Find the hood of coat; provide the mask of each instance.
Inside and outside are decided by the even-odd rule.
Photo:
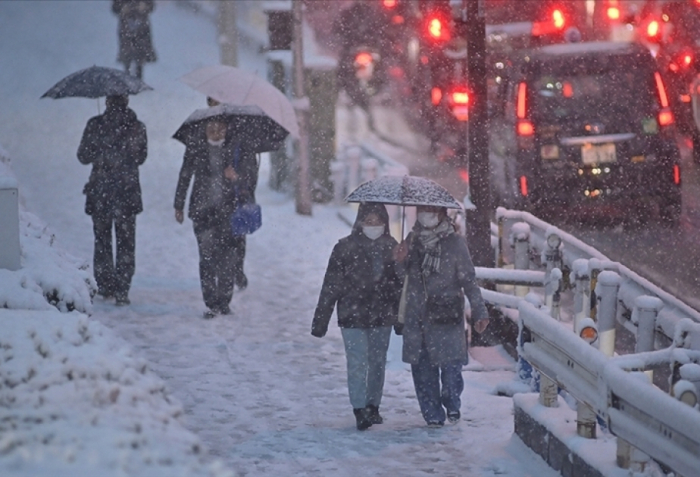
[[[137,115],[133,110],[127,107],[125,108],[120,108],[112,107],[106,109],[103,115],[104,120],[112,127],[119,128],[117,127],[131,125],[137,123]]]
[[[359,204],[357,216],[352,229],[353,234],[362,235],[362,223],[367,216],[371,214],[376,214],[385,226],[384,235],[389,235],[389,218],[388,213],[384,204],[378,203],[363,202]]]

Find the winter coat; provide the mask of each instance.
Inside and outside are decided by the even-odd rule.
[[[152,44],[149,14],[154,10],[154,0],[113,0],[112,11],[119,16],[119,46],[118,62],[123,63],[128,63],[132,61],[143,63],[156,61],[156,54]]]
[[[133,216],[140,213],[143,209],[138,167],[143,164],[147,156],[147,141],[146,128],[131,109],[108,108],[103,114],[91,118],[86,125],[77,154],[79,161],[83,164],[92,164],[92,171],[83,192],[86,196],[85,212],[89,215]]]
[[[210,147],[203,135],[200,139],[189,143],[186,148],[175,194],[174,206],[176,210],[184,210],[185,202],[188,189],[194,175],[194,181],[189,200],[188,215],[193,221],[196,229],[204,230],[215,223],[222,220],[228,220],[235,209],[241,204],[255,201],[255,188],[257,184],[258,166],[255,154],[240,150],[233,140],[227,140],[222,147],[223,160],[221,166],[221,170],[212,171],[209,158]],[[210,177],[216,174],[222,176],[225,168],[229,165],[233,167],[239,177],[234,182],[224,178],[221,203],[215,206],[210,205]]]
[[[421,347],[425,344],[431,364],[438,365],[461,363],[467,364],[467,348],[464,317],[464,301],[465,293],[471,306],[472,322],[488,319],[488,315],[475,276],[475,270],[468,249],[465,238],[456,233],[451,234],[441,239],[440,269],[424,277],[421,268],[425,249],[412,231],[407,238],[410,247],[404,271],[408,277],[403,333],[403,362],[418,364]]]
[[[402,284],[396,272],[392,252],[397,243],[387,230],[378,239],[372,240],[365,236],[359,223],[362,219],[358,212],[358,219],[350,235],[340,240],[335,246],[331,254],[313,320],[312,327],[321,337],[326,331],[333,311],[337,303],[338,325],[343,328],[367,328],[391,326],[397,322],[398,304]],[[385,215],[387,210],[381,205]],[[385,224],[389,224],[387,215]]]

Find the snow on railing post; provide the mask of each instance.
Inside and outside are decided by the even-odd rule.
[[[330,164],[330,179],[333,185],[334,199],[334,203],[337,205],[341,204],[346,194],[347,166],[343,161],[332,161]]]
[[[511,227],[510,243],[514,250],[514,268],[518,270],[528,270],[530,267],[530,238],[531,230],[529,225],[525,222],[518,222]],[[521,297],[526,296],[529,292],[529,287],[516,285],[515,288],[515,295]]]
[[[635,298],[634,302],[635,308],[633,311],[633,322],[635,313],[637,320],[637,331],[635,347],[635,353],[654,351],[654,346],[656,319],[660,310],[663,306],[663,301],[656,297],[644,295]],[[644,372],[648,375],[650,382],[653,382],[653,370],[648,370]]]
[[[552,408],[558,407],[558,387],[556,382],[544,374],[540,373],[540,391],[538,400],[541,405]]]
[[[21,269],[20,250],[19,227],[19,205],[17,181],[12,177],[0,176],[0,269],[6,269],[11,271],[15,271]]]
[[[544,251],[544,257],[546,265],[545,290],[545,305],[549,307],[551,316],[558,320],[559,316],[560,306],[559,307],[562,273],[562,260],[561,247],[562,241],[560,236],[555,232],[548,230],[545,235],[546,237],[546,247]]]
[[[597,298],[597,308],[598,336],[599,350],[606,356],[613,357],[615,349],[615,321],[617,313],[618,293],[620,282],[620,278],[617,273],[610,271],[602,271],[598,276],[595,291]]]
[[[590,311],[591,307],[590,302],[590,279],[589,264],[587,259],[576,259],[573,263],[573,274],[571,278],[573,282],[574,294],[574,332],[578,335],[581,331],[581,321],[590,316]]]
[[[372,180],[378,178],[378,162],[376,159],[369,157],[362,159],[360,163],[361,167],[361,181],[364,182]]]
[[[602,263],[599,259],[595,258],[591,258],[589,261],[590,292],[590,295],[593,295],[597,285],[598,276],[603,269]],[[590,304],[591,308],[589,313],[591,318],[595,320],[597,316],[597,312],[598,306],[597,299],[591,300]]]
[[[617,465],[621,468],[628,469],[632,472],[643,472],[649,463],[650,457],[646,454],[630,444],[630,443],[618,437],[617,440],[616,457]]]
[[[359,146],[350,146],[347,150],[345,155],[348,167],[347,171],[348,177],[347,183],[348,191],[354,190],[360,183],[360,163],[363,155],[362,150]]]

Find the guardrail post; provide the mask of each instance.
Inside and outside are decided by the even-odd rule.
[[[659,310],[663,307],[663,301],[656,297],[643,295],[635,298],[634,304],[637,321],[637,333],[635,347],[635,353],[654,351],[655,326]],[[644,372],[649,378],[650,382],[653,382],[653,370],[648,370]]]
[[[330,178],[333,185],[334,203],[337,205],[341,204],[346,194],[345,186],[346,182],[347,170],[346,164],[341,161],[333,161],[330,165]]]
[[[510,239],[511,245],[514,249],[514,268],[520,270],[528,270],[530,267],[530,259],[529,255],[530,245],[530,238],[531,230],[529,225],[525,222],[520,222],[512,225]],[[525,286],[515,286],[515,296],[523,297],[529,293],[529,287]]]
[[[590,285],[590,280],[589,263],[587,259],[576,259],[573,263],[573,271],[574,303],[574,332],[579,336],[581,329],[581,324],[582,320],[590,316],[590,294],[591,290]]]
[[[348,168],[347,169],[347,182],[348,192],[353,190],[360,184],[360,162],[362,158],[362,149],[357,146],[352,146],[347,149],[345,156]]]
[[[596,430],[597,416],[594,410],[582,402],[578,401],[577,404],[577,435],[585,438],[592,439],[596,439]]]
[[[544,406],[552,408],[554,407],[558,407],[558,387],[556,382],[544,374],[540,374],[540,384],[539,403]]]
[[[369,158],[363,158],[360,163],[361,167],[361,177],[362,182],[370,181],[377,178],[378,174],[378,162],[376,159],[368,157]]]
[[[618,466],[624,469],[628,469],[633,472],[643,472],[650,459],[648,455],[633,446],[623,439],[617,438],[616,460]]]
[[[19,227],[19,206],[17,180],[10,177],[0,176],[0,269],[5,269],[13,271],[21,269],[20,250]]]
[[[547,275],[545,279],[545,306],[549,308],[550,314],[555,319],[559,320],[560,316],[560,294],[562,278],[562,271],[558,268],[553,268]]]
[[[598,276],[595,292],[597,296],[597,317],[599,338],[598,343],[599,350],[605,355],[611,357],[614,355],[615,347],[615,321],[617,313],[618,291],[619,290],[620,278],[617,273],[610,271],[602,271]]]

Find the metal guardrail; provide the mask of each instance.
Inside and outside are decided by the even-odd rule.
[[[563,388],[581,404],[590,409],[607,424],[609,430],[618,437],[618,458],[622,455],[619,449],[632,446],[676,472],[680,476],[695,476],[700,468],[700,412],[669,395],[649,383],[646,375],[638,373],[657,363],[699,363],[700,351],[675,347],[666,350],[621,357],[607,357],[574,334],[544,311],[521,299],[518,309],[521,326],[520,354],[544,375]],[[686,328],[700,332],[700,325],[685,323]],[[541,396],[540,401],[544,404],[552,400]],[[683,344],[682,340],[673,344]]]

